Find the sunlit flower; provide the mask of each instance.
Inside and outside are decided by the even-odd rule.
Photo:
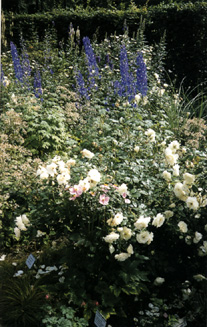
[[[66,163],[66,164],[70,169],[71,166],[75,166],[76,162],[74,159],[69,159]]]
[[[152,129],[147,129],[149,130],[145,131],[145,134],[151,142],[155,142],[155,136],[156,134],[154,130]]]
[[[134,151],[138,153],[140,149],[140,147],[139,146],[135,146],[134,149]]]
[[[87,192],[90,188],[90,184],[88,178],[86,178],[84,179],[79,181],[78,187],[79,186],[80,186],[82,190],[82,192]]]
[[[153,220],[152,225],[156,227],[157,227],[157,228],[162,226],[165,220],[165,218],[162,214],[158,213],[157,215]]]
[[[41,166],[40,166],[36,173],[36,175],[40,177],[42,179],[47,179],[49,177],[49,173],[48,173],[47,169]]]
[[[127,189],[128,189],[126,184],[123,183],[122,185],[117,188],[117,190],[120,195],[127,194]]]
[[[180,146],[179,142],[175,140],[176,141],[172,141],[168,146],[168,149],[169,147],[174,155],[176,152],[180,147]]]
[[[178,226],[181,232],[183,233],[187,233],[188,229],[187,225],[184,221],[180,221],[178,224]]]
[[[54,162],[50,163],[52,164],[46,166],[46,169],[49,175],[53,177],[54,177],[55,174],[57,174],[56,167],[57,169],[57,164]]]
[[[152,218],[148,217],[140,216],[136,222],[134,224],[135,228],[139,230],[140,230],[147,227],[151,219]]]
[[[88,176],[88,180],[93,188],[93,186],[94,186],[100,181],[101,177],[100,173],[95,169],[91,169],[88,173],[87,178]]]
[[[194,183],[195,179],[195,175],[193,175],[189,173],[184,173],[183,176],[185,183],[190,185]]]
[[[83,149],[81,152],[83,156],[84,157],[88,159],[92,159],[94,155],[95,154],[90,151],[86,149]]]
[[[175,184],[174,188],[174,192],[177,198],[178,197],[180,200],[185,201],[187,200],[187,196],[189,192],[189,190],[181,183],[179,182]]]
[[[66,173],[67,174],[62,173],[62,174],[57,175],[57,181],[59,185],[66,185],[67,183],[70,179],[70,175]]]
[[[105,242],[110,243],[112,243],[119,239],[120,235],[114,232],[111,232],[111,233],[107,235],[107,236],[103,238],[105,241]]]
[[[129,228],[125,226],[124,227],[120,227],[118,230],[120,233],[120,238],[125,240],[129,240],[132,236],[132,230]]]
[[[24,214],[22,215],[21,216],[22,222],[26,225],[24,226],[29,226],[30,224],[29,220],[25,214]]]
[[[196,198],[197,197],[188,197],[186,201],[186,203],[187,207],[193,210],[197,210],[199,208],[199,204]]]
[[[115,259],[119,261],[124,261],[130,257],[131,255],[129,253],[125,253],[123,252],[119,254],[117,254],[115,255]]]
[[[140,231],[142,232],[136,235],[136,239],[138,243],[145,244],[145,243],[149,245],[152,241],[154,236],[152,232],[151,233],[148,231]]]
[[[104,194],[100,195],[99,199],[99,203],[101,203],[103,205],[108,205],[109,201],[110,198]]]
[[[170,180],[171,182],[171,173],[165,170],[162,175],[165,180],[169,182]]]
[[[122,213],[117,213],[114,217],[107,220],[108,225],[113,226],[111,227],[116,226],[120,225],[124,218]]]
[[[16,225],[18,228],[19,229],[23,231],[26,231],[27,229],[25,225],[22,220],[22,218],[20,215],[18,218],[17,216],[15,220],[16,224]]]
[[[168,219],[172,217],[173,217],[174,213],[173,211],[168,210],[167,209],[164,213],[166,219]]]
[[[179,176],[179,170],[180,166],[177,164],[173,166],[173,175],[175,176]]]
[[[165,158],[167,162],[170,166],[174,166],[176,163],[178,159],[178,154],[174,154],[170,148],[166,148],[165,151]]]
[[[193,238],[193,242],[196,243],[197,243],[202,239],[203,235],[201,233],[197,232],[195,232],[195,237]]]

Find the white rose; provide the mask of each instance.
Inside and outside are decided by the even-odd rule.
[[[134,151],[138,153],[140,149],[140,147],[139,146],[135,146],[134,149]]]
[[[145,243],[150,244],[152,242],[153,238],[153,236],[154,236],[152,232],[151,233],[147,231],[142,231],[142,232],[136,235],[136,239],[138,243],[145,244]]]
[[[140,216],[138,220],[134,223],[135,228],[139,230],[140,230],[147,227],[151,219],[152,218],[148,217]]]
[[[171,182],[171,173],[166,171],[167,170],[165,170],[162,175],[165,180],[169,182],[170,180]]]
[[[178,141],[172,141],[168,146],[168,148],[170,148],[173,154],[177,152],[176,151],[180,148],[180,145]]]
[[[90,151],[86,149],[83,149],[81,152],[84,158],[85,157],[89,159],[92,159],[94,155],[95,154]]]
[[[120,235],[114,232],[111,232],[111,233],[107,235],[107,236],[102,239],[106,240],[104,241],[108,243],[113,243],[115,241],[119,239]]]
[[[121,186],[119,186],[117,190],[119,193],[121,195],[125,193],[127,194],[127,185],[123,183]]]
[[[199,204],[196,198],[197,197],[188,197],[186,201],[186,203],[187,207],[191,209],[196,210],[199,208]]]
[[[193,175],[189,173],[184,173],[183,176],[185,183],[190,185],[194,183],[195,179],[195,175]]]
[[[115,259],[119,261],[124,261],[130,257],[130,254],[122,252],[123,253],[117,254],[115,255]]]
[[[148,137],[151,142],[155,142],[155,136],[156,134],[154,130],[152,129],[147,129],[149,130],[145,131],[145,135]]]
[[[125,226],[118,231],[120,231],[120,235],[121,239],[128,240],[131,238],[132,234],[132,230],[129,228]]]
[[[173,166],[173,175],[175,176],[179,176],[179,170],[180,166],[177,164]]]
[[[96,184],[100,181],[101,176],[99,172],[95,169],[93,169],[88,172],[88,176],[86,177],[88,177],[88,181]]]
[[[133,246],[130,244],[127,249],[127,253],[131,255],[134,253]]]
[[[175,184],[174,189],[175,196],[179,198],[180,200],[185,201],[187,200],[188,189],[181,183],[179,182]]]
[[[197,232],[195,232],[195,236],[193,240],[194,243],[197,243],[202,239],[203,235],[201,233]]]
[[[156,227],[157,227],[157,228],[162,226],[165,220],[165,217],[161,214],[160,213],[158,214],[157,215],[153,220],[152,225]]]
[[[166,148],[165,151],[165,156],[166,160],[169,165],[174,166],[176,163],[178,159],[178,154],[173,154],[171,149],[170,148]]]
[[[180,221],[178,224],[178,226],[181,232],[183,233],[187,233],[188,229],[187,225],[184,221]]]

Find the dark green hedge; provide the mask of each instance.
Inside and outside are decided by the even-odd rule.
[[[86,36],[92,37],[96,31],[99,40],[103,39],[107,33],[108,35],[115,32],[119,33],[123,33],[124,20],[126,20],[131,34],[139,28],[141,15],[146,21],[146,28],[145,32],[146,38],[149,44],[158,43],[166,30],[167,57],[166,62],[166,70],[172,70],[178,77],[178,82],[185,78],[184,84],[194,86],[198,83],[203,82],[207,79],[207,2],[199,3],[160,5],[153,7],[137,9],[133,11],[109,10],[103,9],[95,10],[81,10],[77,11],[71,10],[54,11],[49,13],[28,15],[16,15],[13,19],[14,26],[12,28],[12,40],[17,44],[19,39],[19,32],[22,31],[25,39],[32,39],[35,30],[41,39],[44,34],[44,30],[54,25],[57,31],[58,38],[57,42],[67,38],[68,28],[71,21],[75,28],[79,26],[81,33],[81,37]],[[11,35],[8,34],[10,24],[12,19],[8,14],[6,18],[7,30],[7,39],[11,41]]]

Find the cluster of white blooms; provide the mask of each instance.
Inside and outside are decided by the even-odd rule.
[[[145,135],[147,136],[149,141],[151,142],[155,142],[155,138],[156,134],[154,130],[152,129],[147,129],[149,130],[145,131]]]
[[[195,176],[189,173],[184,173],[183,176],[183,180],[182,184],[179,180],[175,185],[174,188],[174,192],[175,196],[186,203],[187,207],[193,210],[198,210],[199,206],[199,202],[198,202],[197,198],[192,190],[192,186],[195,181]]]
[[[59,280],[60,283],[63,283],[65,279],[65,277],[61,275],[65,274],[64,273],[64,271],[66,268],[62,266],[56,267],[58,266],[49,266],[41,265],[37,271],[36,275],[35,276],[36,280],[37,279],[41,278],[41,275],[48,274],[49,274],[54,271],[58,272]]]
[[[55,156],[50,164],[46,165],[46,167],[40,166],[37,171],[36,174],[38,176],[42,179],[47,179],[47,178],[56,176],[56,179],[59,185],[64,185],[64,186],[68,185],[68,181],[70,180],[70,170],[71,166],[74,166],[76,162],[74,161],[76,160],[72,159],[69,160],[65,163],[60,157],[56,156]]]
[[[179,156],[178,155],[176,152],[177,152],[178,149],[179,151],[180,145],[177,140],[173,141],[172,141],[165,150],[165,158],[168,165],[173,166],[175,167],[176,164]],[[177,169],[178,167],[176,165]]]
[[[83,149],[81,152],[83,156],[84,157],[88,159],[92,159],[94,155],[95,154],[90,151],[86,149]]]
[[[15,221],[16,227],[14,228],[14,232],[17,239],[19,239],[21,234],[21,231],[26,231],[28,226],[30,225],[30,224],[29,220],[25,214],[21,215],[17,217],[16,217]]]

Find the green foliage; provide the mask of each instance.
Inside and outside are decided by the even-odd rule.
[[[77,327],[84,327],[88,326],[88,322],[83,318],[80,318],[76,316],[76,312],[75,311],[72,307],[60,306],[60,309],[56,308],[54,309],[50,306],[46,306],[45,308],[46,314],[43,320],[42,319],[43,326],[50,327]]]

